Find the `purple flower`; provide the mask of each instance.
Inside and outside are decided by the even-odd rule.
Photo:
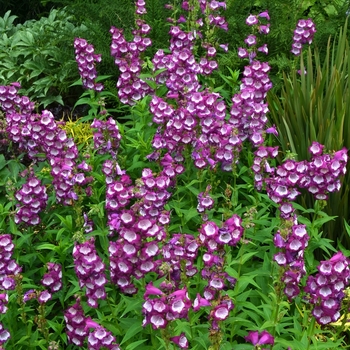
[[[11,336],[8,330],[4,328],[2,324],[0,322],[0,346],[4,344]]]
[[[256,45],[257,41],[257,40],[256,36],[252,35],[250,35],[244,40],[247,45],[250,46]]]
[[[258,24],[258,18],[254,15],[249,15],[246,20],[246,24],[249,26],[251,26],[257,24]]]
[[[188,349],[189,343],[188,345],[188,341],[184,333],[183,333],[179,336],[171,337],[170,340],[176,344],[181,349]]]
[[[266,129],[266,133],[275,135],[277,138],[278,136],[279,135],[275,125],[274,125],[271,127]]]
[[[266,18],[269,22],[270,18],[270,15],[269,17],[268,11],[265,11],[260,13],[259,12],[258,17]]]
[[[251,343],[255,346],[266,345],[274,345],[274,338],[271,334],[264,330],[260,333],[257,331],[253,331],[249,332],[248,336],[245,337],[246,340]]]

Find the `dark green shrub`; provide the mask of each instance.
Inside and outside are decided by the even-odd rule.
[[[16,81],[20,82],[25,94],[37,100],[39,104],[45,107],[53,102],[64,103],[62,96],[69,96],[69,86],[79,78],[74,57],[73,41],[76,36],[83,36],[87,29],[84,25],[75,25],[72,21],[72,17],[64,10],[51,10],[49,17],[42,17],[39,21],[31,20],[21,24],[14,25],[15,16],[11,16],[9,11],[0,20],[0,71],[1,86]]]

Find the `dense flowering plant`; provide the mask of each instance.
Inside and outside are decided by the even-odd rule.
[[[315,321],[321,326],[327,348],[341,348],[347,341],[324,326],[339,320],[346,307],[346,289],[349,283],[349,263],[345,250],[320,263],[316,274],[317,261],[312,251],[319,248],[326,258],[334,247],[320,235],[322,223],[329,220],[320,208],[331,192],[339,190],[347,161],[347,149],[328,153],[323,145],[313,141],[310,147],[310,160],[296,161],[290,156],[278,164],[278,147],[269,143],[276,131],[268,122],[267,92],[272,88],[269,64],[263,60],[268,50],[262,39],[270,30],[268,11],[248,16],[246,23],[252,30],[237,55],[246,61],[239,90],[231,99],[223,98],[210,74],[219,68],[215,58],[218,50],[227,51],[226,45],[215,42],[215,30],[229,30],[223,14],[226,2],[185,0],[177,10],[172,4],[165,7],[174,10],[169,22],[170,48],[157,51],[152,59],[146,56],[151,28],[145,21],[146,2],[137,0],[132,41],[127,41],[122,31],[112,26],[111,53],[121,72],[117,85],[120,102],[128,106],[130,113],[125,123],[117,122],[106,109],[92,120],[90,137],[85,144],[80,144],[68,133],[66,123],[55,119],[49,110],[34,113],[34,103],[27,97],[21,97],[18,84],[0,87],[0,104],[6,118],[6,135],[28,158],[28,168],[14,160],[4,161],[13,173],[0,197],[0,347],[6,343],[8,348],[19,349],[25,343],[44,349],[202,349],[310,349],[318,339]],[[93,90],[91,97],[99,98],[102,87],[98,80],[95,64],[101,59],[83,38],[75,39],[76,57],[84,88]],[[308,210],[316,216],[311,222],[294,202],[302,189],[313,193],[321,206]]]

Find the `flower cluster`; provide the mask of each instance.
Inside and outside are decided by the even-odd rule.
[[[305,276],[306,272],[304,260],[304,251],[308,244],[309,237],[306,230],[306,226],[294,222],[291,228],[287,228],[283,230],[279,230],[274,237],[274,243],[276,247],[282,250],[274,256],[274,259],[279,265],[284,267],[283,271],[283,275],[281,279],[285,286],[284,292],[290,301],[297,296],[300,292],[299,284],[303,276]]]
[[[199,85],[197,74],[201,73],[202,69],[200,65],[196,61],[193,52],[195,38],[192,32],[188,33],[183,31],[177,26],[172,26],[169,33],[171,35],[170,46],[171,53],[166,55],[163,50],[158,50],[155,55],[152,61],[155,70],[167,69],[156,77],[156,82],[159,84],[165,83],[168,89],[168,97],[176,96],[198,91]]]
[[[54,263],[49,263],[51,262],[47,263],[48,272],[46,273],[41,281],[42,285],[48,289],[46,290],[41,292],[38,298],[39,302],[45,302],[49,299],[51,299],[52,294],[61,290],[62,286],[62,268],[60,264]]]
[[[238,158],[237,154],[241,148],[241,140],[236,136],[234,128],[225,122],[226,108],[224,101],[220,100],[219,94],[205,90],[200,92],[195,92],[186,97],[183,105],[174,110],[172,106],[160,97],[154,96],[150,104],[150,108],[153,115],[153,121],[160,125],[158,131],[155,135],[152,143],[154,148],[158,151],[164,149],[169,152],[175,152],[178,154],[182,154],[188,144],[192,146],[192,152],[191,156],[196,167],[201,169],[207,166],[214,167],[220,162],[223,170],[232,170],[232,162],[236,162]]]
[[[314,306],[312,313],[319,324],[324,325],[338,320],[340,316],[341,303],[344,297],[344,290],[349,283],[350,279],[350,270],[349,266],[350,262],[341,252],[337,252],[331,259],[325,261],[321,261],[318,267],[318,273],[314,276],[309,276],[307,280],[307,284],[305,288],[305,292],[309,293],[309,300]]]
[[[115,64],[118,66],[121,73],[117,83],[118,95],[122,103],[132,105],[136,102],[152,92],[152,90],[148,84],[143,80],[139,78],[144,61],[141,58],[141,53],[145,51],[152,44],[151,40],[147,36],[152,28],[140,17],[146,13],[145,4],[145,0],[137,0],[136,5],[136,29],[132,31],[133,39],[131,42],[126,41],[122,30],[111,26],[110,33],[112,34],[111,55],[115,60]]]
[[[14,113],[18,113],[28,115],[30,115],[34,109],[35,105],[34,102],[31,102],[28,97],[24,96],[22,97],[18,95],[18,90],[21,86],[18,82],[10,84],[9,86],[0,86],[0,105],[3,111],[8,115]]]
[[[101,62],[101,54],[94,54],[94,49],[93,45],[89,44],[85,39],[79,38],[74,39],[75,57],[78,67],[79,72],[82,79],[83,87],[87,89],[91,89],[97,91],[102,91],[104,87],[101,83],[96,83],[97,73],[96,69],[95,64]]]
[[[256,48],[257,44],[257,38],[253,35],[249,35],[245,41],[249,49],[241,48],[238,49],[238,56],[241,58],[249,58],[249,65],[244,68],[242,83],[240,87],[240,92],[234,95],[232,99],[233,103],[231,109],[229,123],[238,129],[238,137],[243,141],[248,138],[255,147],[262,145],[264,138],[264,133],[267,120],[268,107],[265,101],[267,93],[271,88],[272,84],[267,73],[271,70],[268,63],[255,60],[258,51],[268,53],[266,44],[260,47]],[[269,31],[269,24],[265,25],[261,24],[258,16],[269,20],[268,12],[263,12],[257,16],[251,15],[247,18],[247,24],[251,26],[256,26],[261,34],[267,34]]]
[[[105,285],[107,281],[104,270],[105,270],[105,266],[102,260],[96,252],[94,241],[93,237],[84,243],[80,244],[75,244],[73,251],[73,255],[76,275],[78,276],[80,288],[86,287],[87,304],[91,307],[96,308],[98,305],[97,301],[100,299],[105,299],[106,297]]]
[[[291,52],[296,56],[300,55],[302,51],[302,46],[305,44],[311,44],[313,40],[316,29],[314,22],[310,18],[306,20],[302,19],[298,21],[296,28],[294,31],[293,41],[292,48]]]
[[[242,221],[240,217],[235,214],[230,219],[226,220],[220,229],[213,221],[208,221],[203,224],[199,230],[199,240],[206,251],[203,255],[204,267],[201,272],[202,278],[208,281],[208,283],[204,290],[204,298],[208,301],[215,301],[215,305],[212,309],[209,316],[213,331],[219,331],[218,322],[226,319],[234,306],[229,297],[225,295],[223,297],[221,292],[228,287],[232,289],[235,284],[235,279],[229,276],[224,270],[224,256],[225,252],[224,247],[226,244],[230,246],[235,246],[241,238],[243,232]],[[197,305],[200,301],[201,297],[197,296],[198,300]]]
[[[110,350],[120,350],[120,348],[111,332],[106,330],[106,329],[94,321],[87,317],[86,322],[86,328],[93,328],[93,331],[89,333],[88,340],[88,350],[99,350],[102,348]]]
[[[270,158],[276,158],[278,154],[278,147],[272,147],[260,146],[254,153],[254,162],[251,168],[254,173],[254,178],[255,186],[259,192],[262,188],[265,180],[264,174],[268,174],[274,170],[270,166],[267,160]]]
[[[119,180],[113,181],[107,186],[106,203],[106,208],[108,212],[108,222],[112,233],[118,231],[120,238],[115,242],[110,242],[109,252],[110,254],[110,262],[111,280],[119,286],[124,293],[134,294],[137,291],[131,280],[132,276],[140,278],[150,271],[156,271],[160,263],[156,258],[160,252],[159,247],[159,243],[166,237],[165,228],[170,221],[169,212],[164,210],[164,206],[171,195],[167,190],[171,185],[175,172],[170,173],[169,168],[165,167],[159,175],[154,175],[150,169],[143,170],[141,179],[137,180],[135,186],[132,185],[129,177],[125,174],[120,176]]]
[[[189,277],[194,276],[198,271],[195,265],[195,261],[198,255],[198,251],[199,245],[196,238],[188,234],[172,234],[171,239],[162,247],[161,251],[163,255],[162,264],[160,267],[160,274],[169,275],[174,285],[178,287],[181,281],[181,275],[182,273]]]
[[[301,187],[306,189],[314,195],[315,199],[328,200],[328,193],[339,191],[341,184],[339,177],[345,175],[347,162],[348,158],[347,153],[347,149],[345,148],[336,152],[332,155],[328,154],[324,154],[324,146],[314,141],[309,148],[309,152],[313,155],[308,165],[307,175],[301,183]]]
[[[77,299],[77,302],[66,310],[64,314],[64,318],[66,323],[66,328],[67,328],[66,332],[69,342],[77,346],[83,346],[85,338],[88,336],[88,330],[86,326],[86,318],[82,307],[79,299]]]
[[[264,101],[268,91],[272,86],[268,74],[270,67],[268,63],[255,60],[245,67],[243,73],[242,83],[240,87],[240,92],[235,95],[232,99],[233,103],[230,112],[230,116],[229,123],[238,130],[238,137],[243,141],[248,138],[256,148],[262,144],[264,139],[263,134],[267,121],[268,106]]]
[[[308,150],[312,156],[310,161],[302,161],[298,162],[292,159],[288,159],[281,165],[275,168],[271,168],[267,161],[268,157],[275,157],[278,150],[266,147],[260,147],[255,153],[255,158],[253,168],[255,175],[256,186],[261,189],[264,180],[266,184],[266,190],[270,198],[275,202],[280,204],[281,217],[285,219],[291,218],[293,213],[292,203],[300,193],[296,188],[306,189],[314,195],[315,199],[324,200],[328,199],[328,193],[339,191],[341,184],[339,177],[346,173],[346,166],[348,158],[346,148],[336,152],[332,155],[328,154],[324,154],[324,146],[314,141]],[[263,173],[268,174],[265,179]]]
[[[46,187],[42,185],[39,179],[32,174],[31,173],[25,184],[23,184],[20,190],[16,192],[15,197],[19,203],[17,203],[17,211],[15,217],[15,223],[24,223],[28,225],[35,225],[39,224],[40,220],[39,214],[42,210],[46,208],[47,202],[48,197],[46,193]]]
[[[14,249],[14,245],[10,234],[2,234],[0,237],[0,285],[2,290],[14,290],[15,286],[15,281],[14,277],[21,272],[21,268],[11,257]]]
[[[93,133],[94,144],[94,148],[97,150],[98,154],[111,154],[113,158],[115,158],[118,150],[121,138],[121,134],[120,134],[118,126],[113,118],[110,118],[106,121],[104,121],[95,119],[91,125],[92,128],[95,129]]]
[[[198,232],[200,233],[199,238],[203,246],[207,248],[209,252],[214,253],[218,248],[218,247],[222,248],[226,244],[230,246],[236,246],[240,239],[243,233],[242,221],[240,217],[235,214],[229,219],[224,222],[221,228],[218,227],[216,223],[212,221],[208,221],[203,224]]]
[[[228,31],[228,24],[225,18],[221,14],[221,8],[226,9],[226,2],[224,1],[219,2],[215,1],[200,0],[198,1],[201,14],[195,13],[195,16],[192,13],[197,11],[197,6],[191,6],[188,1],[182,1],[182,9],[190,13],[185,15],[181,15],[177,21],[177,23],[189,23],[190,27],[194,32],[195,35],[200,38],[205,42],[214,41],[213,37],[215,33],[215,29],[218,28]],[[196,31],[205,25],[207,26],[206,31]],[[175,19],[171,18],[168,18],[168,22],[175,23]],[[172,5],[165,5],[165,7],[169,9],[173,9]],[[192,17],[196,17],[195,23],[194,18]]]
[[[176,290],[170,294],[166,294],[159,289],[155,287],[150,282],[146,287],[144,295],[145,302],[143,304],[143,312],[145,316],[143,323],[143,327],[150,323],[154,329],[165,328],[169,322],[178,319],[188,317],[188,313],[192,305],[192,303],[188,296],[187,290],[185,289]],[[158,296],[152,299],[148,296]]]
[[[8,299],[8,295],[5,293],[1,293],[0,296],[0,314],[5,314],[7,310]],[[5,330],[3,326],[0,322],[0,349],[2,349],[2,345],[10,338],[10,334],[6,328]]]
[[[51,174],[53,177],[52,183],[56,192],[56,198],[58,202],[62,202],[67,205],[71,204],[78,197],[73,186],[81,186],[93,180],[88,178],[81,172],[77,172],[78,168],[84,171],[90,170],[81,164],[76,167],[76,160],[78,156],[78,149],[72,138],[68,138],[66,132],[59,127],[50,111],[44,110],[41,115],[35,114],[30,115],[17,113],[7,114],[7,132],[11,140],[19,144],[20,148],[27,151],[29,157],[36,161],[43,159],[41,153],[48,160],[51,166]],[[40,152],[40,157],[36,156]]]
[[[65,311],[64,317],[66,324],[68,341],[73,344],[80,347],[84,345],[84,342],[87,336],[88,338],[88,350],[97,350],[104,348],[111,350],[120,350],[115,338],[111,333],[85,315],[81,305],[80,299],[78,297],[76,303]],[[95,329],[90,333],[90,328]]]
[[[244,41],[249,48],[244,48],[240,47],[238,50],[238,56],[241,58],[249,58],[251,62],[256,56],[258,51],[268,55],[268,49],[266,44],[261,45],[263,46],[256,47],[259,40],[255,34],[249,34]],[[260,34],[267,35],[270,30],[270,25],[267,21],[271,20],[267,11],[266,11],[256,15],[249,15],[246,20],[246,24],[252,27],[252,29]],[[265,23],[262,22],[262,18],[265,18]]]

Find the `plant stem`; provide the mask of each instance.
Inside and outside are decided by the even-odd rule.
[[[306,350],[309,350],[311,342],[311,340],[314,334],[315,326],[315,318],[313,317],[311,318],[311,322],[308,332],[308,346]]]

